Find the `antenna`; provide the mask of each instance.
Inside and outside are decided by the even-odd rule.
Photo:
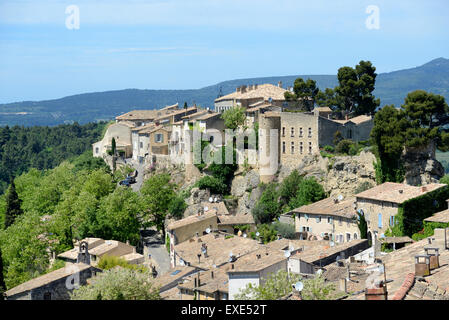
[[[185,264],[184,260],[180,259],[180,262],[179,262],[181,266],[185,266]]]
[[[213,198],[211,196],[209,199],[210,204],[211,203],[213,202]]]
[[[294,286],[295,290],[299,292],[301,292],[303,289],[303,283],[300,281],[298,281]]]
[[[244,235],[243,233],[243,237],[246,238],[247,236],[246,232]]]
[[[291,255],[290,251],[286,250],[285,249],[284,256],[287,258],[289,258]]]
[[[208,228],[205,230],[208,235],[211,231],[211,230],[212,229]]]
[[[341,195],[338,195],[337,199],[340,201],[342,201],[344,197],[342,196],[344,195],[339,194]]]
[[[229,254],[230,257],[234,256],[233,255],[232,250]]]
[[[205,206],[204,209],[205,212],[209,210],[208,206]]]
[[[256,236],[259,237],[260,235],[259,231],[258,233],[257,231]]]
[[[318,269],[316,273],[319,277],[322,273],[323,272],[322,269]]]

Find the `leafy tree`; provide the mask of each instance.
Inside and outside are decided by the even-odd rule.
[[[298,189],[303,178],[301,177],[299,173],[297,169],[293,170],[291,174],[283,180],[280,186],[279,192],[281,205],[285,205],[289,203],[291,199],[295,197],[297,193]]]
[[[256,204],[252,210],[252,213],[256,223],[267,223],[271,222],[278,217],[281,212],[280,205],[278,201],[279,197],[279,193],[277,189],[277,185],[275,183],[271,183],[264,186],[264,190],[259,200]]]
[[[286,223],[282,223],[278,221],[276,221],[273,225],[274,229],[276,230],[277,234],[280,234],[282,238],[290,239],[294,239],[295,237],[295,226],[291,224]]]
[[[180,196],[175,196],[177,197],[174,197],[169,206],[168,210],[171,216],[177,219],[181,219],[183,217],[183,213],[184,213],[187,207],[187,205],[184,199]]]
[[[100,238],[107,239],[112,239],[124,242],[129,240],[132,245],[136,245],[140,238],[140,233],[141,224],[139,218],[143,211],[141,197],[129,188],[125,187],[119,187],[112,193],[101,199],[96,216],[96,223],[92,228],[95,235]],[[145,203],[149,208],[150,206],[149,202]]]
[[[143,197],[143,200],[146,211],[146,215],[150,220],[152,224],[156,226],[158,231],[162,231],[164,234],[164,225],[166,216],[169,212],[170,205],[176,196],[174,184],[170,182],[170,175],[165,173],[152,176],[152,177],[145,181],[141,189],[141,193]]]
[[[149,280],[150,276],[149,272],[141,272],[126,268],[120,268],[120,267],[104,271],[91,279],[91,283],[74,290],[71,296],[71,300],[160,300],[159,289],[154,286]]]
[[[225,194],[227,190],[227,186],[223,181],[222,179],[214,177],[215,176],[203,176],[197,183],[198,188],[203,190],[205,189],[209,189],[211,193],[216,194]]]
[[[6,198],[6,203],[5,224],[5,228],[7,228],[11,225],[13,224],[17,217],[23,214],[23,210],[21,208],[21,203],[22,201],[20,200],[16,191],[14,180],[12,180],[11,185],[8,191]]]
[[[286,91],[284,94],[286,101],[297,101],[301,108],[301,110],[307,111],[311,111],[315,103],[316,98],[319,92],[319,88],[316,85],[316,81],[309,79],[305,81],[301,78],[297,78],[294,82],[293,93]]]
[[[377,151],[379,158],[378,164],[381,175],[379,178],[379,184],[388,181],[395,182],[399,182],[403,180],[401,169],[401,155],[404,147],[405,139],[404,134],[408,126],[408,122],[403,111],[392,106],[386,106],[377,112],[374,118],[374,125],[371,134],[372,141],[377,147]]]
[[[3,270],[3,261],[1,249],[0,247],[0,300],[4,300],[4,296],[3,295],[6,290],[6,286],[4,281]]]
[[[323,199],[327,196],[322,185],[318,183],[314,177],[310,177],[302,180],[299,186],[296,196],[289,202],[289,206],[291,210]]]
[[[259,233],[259,237],[261,241],[265,244],[270,242],[276,240],[278,232],[275,227],[274,224],[269,223],[265,223],[263,224],[259,224],[257,227],[257,232]],[[254,240],[256,238],[255,233],[253,236]]]
[[[345,154],[349,154],[352,146],[354,145],[354,143],[353,141],[348,139],[343,139],[345,140],[341,140],[337,145],[335,149],[336,153]]]
[[[234,130],[241,126],[243,126],[245,122],[246,117],[245,112],[245,108],[241,107],[234,107],[225,111],[224,111],[221,117],[224,121],[225,127]]]
[[[325,283],[325,280],[322,275],[318,275],[311,279],[302,279],[301,275],[292,274],[288,274],[285,270],[281,270],[276,273],[270,274],[266,280],[260,285],[247,284],[243,289],[240,289],[240,293],[235,296],[235,300],[277,300],[293,292],[293,287],[298,281],[302,281],[304,285],[301,295],[303,300],[331,300],[341,296],[336,291],[335,285]]]
[[[116,141],[114,137],[112,138],[111,147],[112,155],[115,156],[116,154]]]
[[[439,181],[439,183],[441,183],[448,184],[449,186],[449,174],[448,176],[447,174],[443,176]]]

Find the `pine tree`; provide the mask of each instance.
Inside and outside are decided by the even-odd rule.
[[[21,200],[20,200],[16,191],[15,186],[14,180],[12,180],[11,185],[6,197],[6,204],[5,225],[5,229],[12,225],[17,217],[23,213],[23,211],[21,208]]]

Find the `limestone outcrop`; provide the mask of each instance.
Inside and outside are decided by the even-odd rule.
[[[433,142],[428,145],[421,148],[405,148],[402,157],[405,171],[404,182],[410,185],[418,186],[433,183],[438,183],[439,179],[444,176],[445,172],[444,168],[440,162],[435,159],[435,146]]]

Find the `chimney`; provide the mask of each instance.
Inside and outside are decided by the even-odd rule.
[[[424,192],[422,193],[427,192],[427,187],[426,186],[422,186],[421,188],[421,192]]]
[[[258,254],[256,255],[257,259],[260,259],[262,257],[260,256],[262,255]]]
[[[241,92],[241,87],[240,86],[236,88],[236,92],[238,93]]]
[[[282,88],[282,81],[279,81],[278,83],[278,87],[281,88]]]
[[[258,85],[256,83],[254,86],[254,89],[257,89],[258,87]]]
[[[242,85],[241,88],[241,93],[245,93],[247,88],[246,85]]]
[[[201,253],[198,253],[197,255],[199,263],[200,263]]]
[[[378,289],[377,287],[371,288],[366,288],[365,291],[365,300],[387,300],[388,293],[385,286],[384,287],[383,283],[380,283]]]
[[[401,189],[397,191],[401,194],[403,193],[403,190]]]
[[[348,114],[345,115],[345,120],[348,120]]]
[[[430,275],[430,258],[427,254],[425,255],[416,255],[415,258],[415,276],[420,277],[424,277]]]
[[[429,269],[431,270],[439,268],[439,248],[433,247],[426,247],[428,248],[424,248],[426,255],[430,256],[429,260],[430,264],[429,265]]]

